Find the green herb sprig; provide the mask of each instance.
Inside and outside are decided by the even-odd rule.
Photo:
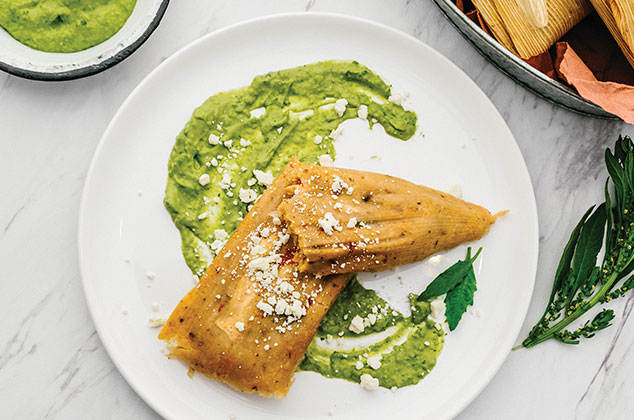
[[[565,247],[556,272],[550,297],[543,315],[519,347],[529,348],[553,338],[565,344],[578,344],[581,338],[591,338],[599,331],[609,327],[615,316],[613,309],[604,309],[590,320],[586,321],[582,326],[572,331],[567,329],[570,324],[583,316],[596,305],[603,304],[621,296],[634,287],[634,276],[625,279],[634,269],[634,144],[628,136],[618,138],[613,151],[606,149],[605,160],[609,176],[605,186],[605,202],[596,207],[591,207],[584,215],[573,231]],[[605,251],[601,264],[597,266],[597,258],[602,247]],[[615,192],[610,196],[609,187],[611,179]]]
[[[468,307],[473,304],[474,294],[477,289],[475,274],[473,268],[473,264],[480,254],[483,248],[480,248],[472,258],[471,255],[471,248],[468,248],[465,260],[460,260],[437,276],[417,298],[417,301],[426,301],[442,295],[446,293],[445,301],[447,322],[451,331],[455,329]]]

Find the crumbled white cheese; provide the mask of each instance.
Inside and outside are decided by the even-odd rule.
[[[334,194],[339,194],[343,191],[344,187],[345,189],[349,189],[350,187],[346,182],[342,180],[339,176],[335,175],[333,178],[333,182],[331,186],[331,189]]]
[[[379,379],[375,378],[368,374],[364,374],[360,376],[360,383],[361,387],[369,391],[378,389],[379,385]]]
[[[215,230],[214,231],[214,235],[215,239],[220,240],[224,240],[228,239],[228,233],[223,229],[217,229]]]
[[[216,145],[220,144],[220,141],[218,136],[212,133],[209,136],[208,140],[211,145]]]
[[[253,171],[253,174],[259,183],[263,185],[268,186],[272,184],[274,180],[274,177],[270,171],[265,172],[257,169]]]
[[[381,355],[374,355],[376,356],[371,356],[367,358],[367,363],[372,369],[376,370],[380,368],[381,366]]]
[[[218,185],[221,189],[228,190],[231,186],[231,177],[230,173],[227,171],[223,173],[222,178]]]
[[[150,280],[154,280],[156,276],[155,272],[149,271],[146,273],[146,277]]]
[[[364,326],[364,322],[362,317],[358,315],[356,315],[352,320],[349,327],[349,330],[357,334],[359,334],[363,332],[365,327]]]
[[[334,162],[330,156],[326,154],[322,155],[320,155],[318,159],[319,159],[319,164],[322,166],[332,166]]]
[[[279,285],[279,289],[281,293],[288,294],[292,293],[294,290],[295,289],[294,286],[289,283],[285,281],[284,281]]]
[[[324,231],[327,235],[333,235],[334,230],[341,231],[342,228],[339,222],[330,212],[326,212],[322,218],[317,220],[320,226]]]
[[[391,102],[395,104],[402,105],[405,100],[409,98],[411,92],[405,91],[394,94],[393,94],[387,99]]]
[[[360,105],[360,106],[357,113],[358,117],[363,120],[367,120],[368,114],[368,109],[367,105]]]
[[[228,149],[232,148],[233,142],[232,140],[228,140],[224,142],[223,141],[223,145]]]
[[[355,217],[351,217],[353,218],[350,218],[346,226],[349,228],[353,228],[356,227],[357,222],[357,218]]]
[[[257,108],[250,111],[250,117],[253,118],[257,118],[265,114],[266,112],[266,108],[264,107],[259,107],[261,108]]]
[[[356,361],[355,366],[355,367],[357,370],[361,370],[364,366],[363,362],[361,361]]]
[[[239,142],[241,147],[247,147],[251,145],[251,142],[248,140],[244,140],[246,139],[241,138]]]
[[[217,239],[213,241],[210,246],[211,250],[216,254],[220,254],[219,253],[224,246],[226,242],[226,240],[219,240]]]
[[[166,315],[153,315],[148,318],[148,325],[153,328],[158,328],[163,326],[167,321],[169,317]]]
[[[246,203],[250,203],[254,201],[258,198],[258,195],[256,191],[252,189],[243,189],[241,188],[239,192],[239,197],[242,202]]]
[[[343,131],[343,127],[340,126],[333,130],[332,130],[329,136],[330,137],[334,140],[336,141],[342,135]]]
[[[236,322],[235,324],[235,328],[239,331],[241,332],[244,331],[244,323],[242,322]]]
[[[216,158],[212,158],[210,161],[210,164],[215,167],[219,166],[218,165],[218,160]]]
[[[275,311],[278,315],[282,315],[286,314],[287,309],[288,311],[289,306],[285,299],[278,299],[276,303],[275,310]]]
[[[460,185],[458,184],[452,184],[450,185],[443,190],[457,198],[462,198],[462,189]]]
[[[344,98],[336,100],[334,107],[334,109],[338,116],[342,117],[345,112],[348,101]]]
[[[205,186],[209,184],[210,180],[210,176],[209,175],[205,173],[200,176],[198,181],[201,186]]]
[[[204,212],[200,214],[199,213],[198,218],[200,220],[202,220],[208,217],[208,213],[206,212]]]
[[[258,181],[254,178],[252,178],[248,180],[247,183],[248,186],[252,186],[256,184],[257,182]]]
[[[158,312],[160,309],[160,304],[157,302],[153,302],[151,307],[154,312]]]
[[[273,307],[269,304],[263,301],[261,301],[256,304],[256,307],[266,314],[264,315],[269,315],[273,313]]]
[[[314,143],[318,145],[323,141],[323,137],[320,135],[316,135],[314,139]]]
[[[431,312],[430,316],[434,321],[439,322],[444,322],[446,306],[443,298],[438,297],[431,300],[430,304]]]

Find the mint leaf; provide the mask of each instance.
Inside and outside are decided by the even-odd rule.
[[[417,300],[420,301],[428,300],[447,293],[463,281],[469,273],[473,271],[472,264],[478,257],[483,248],[480,248],[477,252],[475,256],[471,259],[471,248],[468,248],[465,260],[460,260],[436,277],[418,297]]]
[[[474,300],[474,294],[477,289],[476,283],[476,279],[472,264],[469,264],[469,270],[463,281],[459,283],[451,290],[447,294],[445,300],[447,321],[449,326],[450,331],[453,331],[456,327],[469,306],[473,304]]]

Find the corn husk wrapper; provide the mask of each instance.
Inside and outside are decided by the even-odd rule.
[[[528,22],[533,26],[537,28],[542,28],[548,25],[548,19],[547,0],[516,0],[516,1],[525,17]]]
[[[497,40],[505,47],[523,59],[527,59],[545,52],[560,38],[569,30],[578,23],[593,10],[588,0],[547,0],[548,24],[540,29],[525,19],[525,14],[515,0],[473,0],[474,4],[483,16]]]
[[[634,2],[631,0],[590,0],[592,4],[607,27],[629,62],[634,68]]]

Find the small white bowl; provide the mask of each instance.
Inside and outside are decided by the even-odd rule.
[[[16,76],[35,80],[56,81],[76,79],[92,75],[100,72],[119,63],[130,55],[145,42],[159,24],[168,6],[169,0],[137,0],[134,10],[125,24],[116,34],[109,39],[93,47],[74,53],[52,53],[35,50],[17,41],[0,27],[0,69]]]

